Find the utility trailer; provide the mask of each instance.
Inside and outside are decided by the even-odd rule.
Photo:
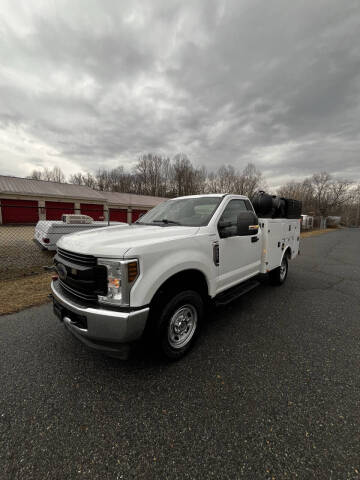
[[[54,251],[56,250],[56,244],[59,239],[66,235],[92,229],[97,229],[115,225],[127,225],[126,223],[120,222],[94,221],[90,216],[74,214],[64,214],[61,221],[40,220],[35,227],[34,238],[33,240],[43,249]]]

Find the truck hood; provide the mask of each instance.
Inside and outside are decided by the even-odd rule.
[[[147,244],[152,245],[156,243],[163,243],[177,239],[187,238],[194,235],[198,232],[199,227],[174,226],[123,225],[80,232],[64,236],[57,242],[57,246],[64,249],[78,253],[92,255],[97,257],[102,256],[117,258],[123,257],[129,249],[133,249],[132,254],[136,254],[136,247],[142,247]]]

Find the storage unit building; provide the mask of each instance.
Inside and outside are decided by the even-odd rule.
[[[62,214],[73,214],[75,210],[75,203],[71,202],[61,202],[49,201],[45,201],[45,208],[46,220],[61,220],[62,216]]]
[[[98,221],[103,220],[105,219],[104,212],[104,205],[85,203],[80,203],[80,213],[86,215],[90,216],[94,220]]]
[[[101,192],[85,186],[0,175],[0,224],[35,224],[40,220],[60,220],[62,215],[68,213],[80,213],[88,215],[96,221],[107,220],[109,215],[111,221],[117,221],[130,223],[138,218],[140,214],[145,212],[164,200],[165,198],[113,192]]]
[[[132,210],[132,222],[134,222],[140,217],[147,212],[147,210],[133,209]]]
[[[38,220],[60,220],[63,213],[71,213],[80,212],[80,203],[88,203],[95,204],[100,208],[104,208],[106,201],[100,193],[88,187],[71,184],[61,183],[0,175],[0,224],[36,224]]]
[[[143,214],[166,199],[162,197],[149,196],[115,192],[102,192],[102,195],[106,198],[108,206],[110,210],[110,219],[118,221],[125,221],[128,223],[134,222]],[[127,213],[125,218],[125,206]]]
[[[2,222],[5,224],[29,224],[36,223],[39,219],[38,202],[34,200],[23,200],[7,198],[8,199],[1,199],[1,210]]]
[[[118,221],[127,223],[129,221],[128,220],[127,216],[128,212],[127,208],[110,208],[109,211],[110,217],[110,221]]]

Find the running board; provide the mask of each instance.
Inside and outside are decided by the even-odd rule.
[[[226,305],[236,299],[247,293],[259,285],[260,285],[260,282],[255,280],[249,280],[226,291],[221,293],[215,297],[214,301],[216,306],[222,306]]]

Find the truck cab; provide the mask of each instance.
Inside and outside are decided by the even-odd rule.
[[[299,251],[300,218],[259,218],[250,200],[246,196],[229,194],[212,194],[182,197],[164,202],[145,214],[134,225],[122,225],[68,235],[58,242],[56,255],[54,260],[58,278],[53,278],[52,287],[55,313],[71,332],[88,346],[113,356],[126,356],[130,343],[145,337],[157,350],[170,359],[181,358],[194,344],[206,315],[206,307],[210,302],[221,306],[258,285],[257,276],[267,274],[273,284],[282,285],[286,279],[289,260],[295,258]]]

